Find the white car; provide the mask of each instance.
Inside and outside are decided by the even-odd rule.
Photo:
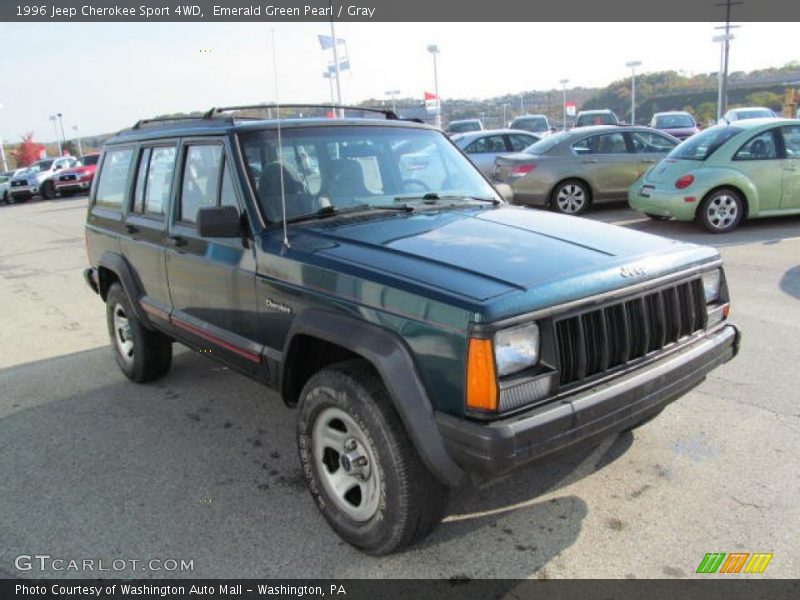
[[[25,171],[27,169],[21,168],[0,174],[0,200],[6,204],[10,203],[10,196],[9,192],[11,179]]]
[[[49,200],[55,197],[55,187],[51,180],[56,173],[64,169],[80,166],[80,162],[75,157],[60,157],[53,159],[44,159],[35,163],[20,173],[13,176],[10,182],[9,196],[11,202],[25,201],[38,194]]]
[[[775,112],[768,108],[764,107],[739,107],[728,110],[718,123],[719,124],[725,124],[740,120],[750,119],[771,118],[776,118],[777,116]]]

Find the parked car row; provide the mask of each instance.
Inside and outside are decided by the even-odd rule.
[[[91,186],[98,160],[100,154],[89,154],[79,159],[71,156],[43,159],[29,166],[3,175],[8,177],[7,189],[0,188],[3,200],[8,203],[24,202],[35,196],[40,195],[46,199],[52,199],[57,195],[68,196],[81,191],[87,191]]]
[[[712,233],[732,231],[743,219],[800,213],[800,120],[775,118],[750,119],[748,115],[741,115],[698,133],[677,112],[656,114],[651,123],[662,128],[612,125],[587,126],[561,132],[539,140],[521,151],[496,155],[490,171],[483,162],[479,167],[493,182],[509,185],[514,204],[549,208],[562,213],[579,215],[595,203],[627,199],[631,207],[652,218],[696,221]],[[454,138],[455,142],[466,152],[470,145]],[[495,132],[481,132],[486,138]],[[481,160],[472,155],[473,163]]]

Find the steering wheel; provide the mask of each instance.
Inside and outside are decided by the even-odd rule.
[[[426,183],[421,180],[417,179],[404,179],[400,185],[402,193],[403,192],[411,193],[416,192],[426,192],[430,191],[430,187]]]

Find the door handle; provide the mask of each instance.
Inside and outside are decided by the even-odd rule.
[[[581,161],[585,164],[595,164],[599,162],[598,159],[585,159]]]
[[[177,236],[169,236],[169,243],[176,247],[182,247],[188,244],[187,240],[181,236],[175,235]]]
[[[130,234],[134,234],[139,232],[139,228],[131,224],[126,224],[125,227],[126,231]]]

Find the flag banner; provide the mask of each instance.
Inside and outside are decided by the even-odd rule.
[[[349,70],[350,66],[349,59],[339,61],[339,70],[342,71]],[[335,73],[335,64],[328,64],[328,73],[331,74]]]
[[[322,50],[326,50],[332,48],[334,44],[333,43],[333,36],[323,35],[319,34],[318,37],[320,45]],[[337,37],[337,44],[341,45],[345,43],[345,40]]]
[[[436,100],[437,98],[438,97],[434,94],[426,91],[424,93],[424,100],[427,101],[432,100]]]

